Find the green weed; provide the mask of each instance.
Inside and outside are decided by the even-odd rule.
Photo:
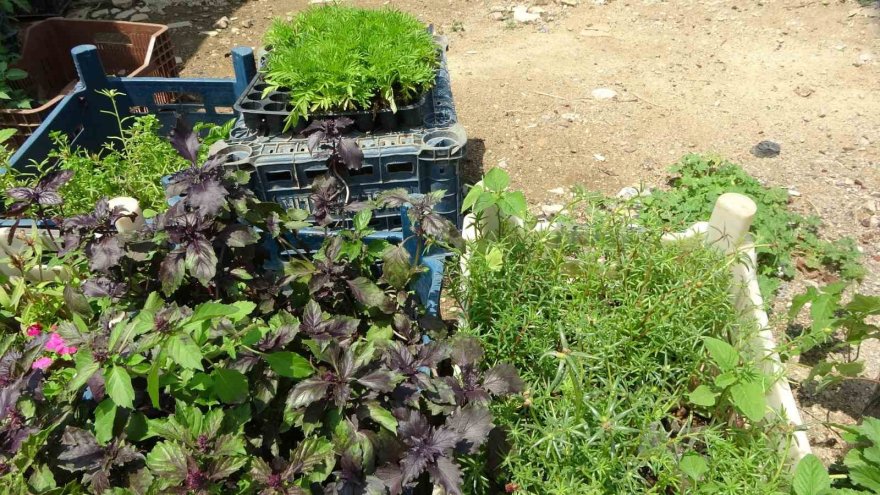
[[[640,216],[640,223],[662,226],[671,231],[682,230],[695,222],[707,220],[718,197],[727,191],[745,194],[756,202],[758,210],[752,229],[757,245],[759,279],[766,301],[776,292],[782,280],[794,278],[798,268],[799,259],[808,270],[828,270],[847,280],[861,279],[865,273],[855,241],[849,238],[828,241],[820,237],[821,220],[815,216],[804,216],[788,209],[788,192],[782,188],[765,186],[738,166],[718,157],[690,154],[670,169],[676,176],[671,182],[671,189],[656,191],[641,200],[645,207]]]

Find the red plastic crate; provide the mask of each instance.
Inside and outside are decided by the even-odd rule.
[[[33,133],[61,99],[74,88],[78,78],[69,50],[79,45],[89,44],[97,46],[104,69],[108,74],[129,77],[177,77],[178,73],[168,28],[162,25],[115,21],[100,21],[55,18],[35,23],[27,28],[23,35],[21,58],[16,66],[26,71],[29,77],[10,84],[24,90],[29,96],[45,103],[30,110],[0,109],[0,128],[14,128],[18,131],[13,137],[13,144],[18,147]]]

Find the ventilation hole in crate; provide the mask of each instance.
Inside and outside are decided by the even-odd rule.
[[[224,106],[220,106],[214,108],[215,113],[220,114],[222,114],[227,115],[225,114],[233,115],[234,111],[233,107]]]
[[[414,169],[412,162],[397,162],[395,163],[390,163],[386,166],[389,173],[413,173]]]
[[[137,114],[139,115],[146,114],[150,113],[148,107],[134,106],[133,107],[129,107],[129,112],[132,114]]]
[[[177,103],[197,103],[201,104],[205,102],[202,94],[190,92],[168,92],[166,93],[161,93],[162,95],[170,98],[172,102]]]
[[[305,171],[305,174],[308,179],[314,179],[326,173],[326,169],[317,168],[319,169],[309,169]]]
[[[285,182],[289,183],[292,182],[293,178],[291,171],[283,170],[285,171],[279,171],[267,172],[265,176],[267,182]]]
[[[133,43],[130,37],[120,32],[101,32],[97,33],[94,33],[93,38],[94,44],[100,48],[100,45],[104,44],[109,45],[132,45]]]
[[[373,175],[373,166],[369,165],[364,165],[358,170],[349,170],[348,173],[349,176],[358,176]]]

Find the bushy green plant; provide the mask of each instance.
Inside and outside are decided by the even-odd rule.
[[[390,191],[352,217],[354,228],[327,237],[319,250],[310,256],[289,244],[299,230],[310,226],[306,212],[257,201],[247,189],[248,173],[226,171],[219,157],[201,163],[197,136],[179,121],[171,143],[190,164],[170,178],[168,194],[182,199],[151,222],[122,233],[112,226],[125,214],[100,200],[91,213],[60,219],[64,264],[81,269],[84,281],[72,280],[65,291],[62,309],[45,321],[25,323],[0,335],[0,481],[4,494],[52,493],[304,495],[429,493],[433,484],[451,495],[462,495],[460,461],[480,452],[493,425],[488,407],[494,398],[517,392],[521,384],[514,368],[505,364],[485,368],[479,343],[467,338],[449,338],[444,323],[426,312],[409,286],[424,268],[404,245],[368,239],[372,208],[410,206],[415,245],[429,245],[448,226],[429,208],[435,197],[414,198],[402,191]],[[12,209],[26,216],[62,199],[57,192],[71,174],[62,170],[51,172],[36,183],[7,191],[16,201]],[[276,243],[287,249],[283,258],[268,247]],[[0,292],[2,307],[15,311]]]
[[[272,48],[264,69],[269,92],[282,88],[290,92],[292,110],[289,124],[318,112],[390,108],[395,111],[398,105],[410,103],[433,85],[439,61],[438,48],[424,25],[411,15],[392,9],[369,10],[334,5],[307,9],[290,22],[276,20],[265,36],[265,43]]]
[[[738,166],[719,157],[689,154],[669,170],[676,175],[671,181],[670,190],[657,190],[650,195],[639,199],[645,207],[640,216],[640,222],[655,225],[662,225],[672,231],[682,230],[695,222],[707,220],[716,200],[722,193],[733,192],[745,194],[756,202],[758,210],[751,230],[756,238],[759,279],[765,299],[769,300],[778,287],[781,279],[792,279],[798,268],[798,259],[810,270],[828,270],[847,280],[860,279],[865,274],[855,242],[849,238],[827,241],[820,237],[821,220],[815,216],[804,216],[791,210],[788,205],[788,192],[782,188],[765,186]]]
[[[497,467],[494,478],[475,468],[466,479],[475,493],[507,492],[545,494],[664,493],[728,493],[773,494],[786,491],[788,481],[784,449],[787,425],[765,418],[765,378],[745,349],[753,325],[740,321],[729,300],[730,260],[697,244],[661,244],[662,229],[633,226],[628,216],[587,203],[568,204],[569,218],[557,220],[556,228],[534,233],[509,226],[475,245],[465,266],[469,276],[453,278],[463,308],[465,329],[484,343],[487,362],[511,361],[521,373],[527,388],[524,399],[507,400],[495,406],[497,424],[507,429],[511,452],[500,459],[486,458],[486,464]],[[520,210],[520,197],[503,190],[508,182],[504,173],[493,169],[467,203],[488,222],[497,211],[485,205],[497,205],[503,227],[506,213]]]
[[[159,135],[160,123],[155,115],[120,118],[118,111],[113,110],[118,122],[120,135],[111,139],[100,152],[94,153],[71,146],[68,136],[63,133],[52,133],[53,148],[46,163],[31,169],[19,170],[11,169],[0,178],[5,189],[30,182],[43,175],[47,166],[73,172],[73,177],[59,190],[66,200],[62,211],[59,207],[50,208],[50,213],[71,215],[89,212],[102,197],[129,196],[139,200],[142,209],[162,211],[167,208],[165,195],[161,179],[185,167],[187,162],[178,155],[167,141]],[[115,105],[116,94],[107,93]],[[12,199],[7,198],[7,207]]]
[[[19,109],[27,109],[31,108],[31,99],[24,90],[12,87],[11,82],[23,80],[27,77],[27,73],[21,69],[10,66],[18,60],[18,55],[11,52],[6,47],[0,46],[0,108]]]

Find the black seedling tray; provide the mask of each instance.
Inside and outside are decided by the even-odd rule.
[[[267,86],[263,73],[258,73],[254,79],[235,104],[234,109],[242,115],[246,126],[251,129],[266,134],[278,134],[283,132],[286,125],[286,121],[292,109],[288,92],[283,89],[263,95]],[[390,109],[320,113],[312,113],[307,120],[301,118],[287,129],[288,132],[297,133],[314,121],[342,117],[348,117],[354,121],[354,127],[361,132],[381,131],[393,132],[422,126],[423,121],[422,108],[425,102],[425,94],[417,102],[404,106],[399,106],[396,113]]]

